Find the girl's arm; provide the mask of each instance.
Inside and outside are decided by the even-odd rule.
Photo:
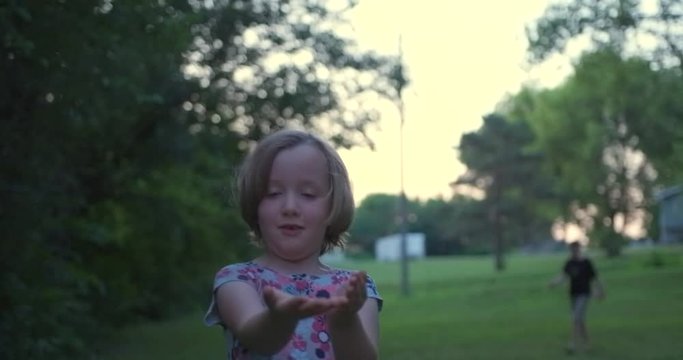
[[[316,299],[292,296],[267,286],[263,291],[263,300],[259,295],[257,291],[248,283],[237,281],[224,284],[216,290],[216,300],[221,319],[231,332],[250,350],[263,355],[271,355],[276,353],[286,345],[300,319],[325,312],[338,305],[339,299]]]
[[[368,298],[362,308],[356,313],[344,318],[340,318],[329,322],[329,330],[335,355],[335,359],[341,360],[350,359],[373,359],[378,359],[379,322],[378,315],[378,305],[376,299]]]
[[[378,314],[379,310],[377,300],[366,296],[366,275],[363,271],[353,275],[344,289],[342,296],[347,302],[334,310],[328,315],[328,327],[332,341],[334,353],[337,360],[354,359],[369,359],[373,360],[378,358],[379,323]]]

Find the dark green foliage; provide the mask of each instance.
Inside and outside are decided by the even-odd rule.
[[[236,64],[257,64],[275,50],[249,46],[239,41],[250,28],[261,27],[264,37],[277,36],[267,26],[286,25],[283,35],[300,29],[278,12],[267,12],[278,2],[218,2],[213,8],[181,0],[153,1],[119,0],[115,1],[8,1],[0,5],[0,190],[0,359],[62,359],[87,358],[113,328],[143,319],[159,319],[207,303],[213,275],[220,265],[247,257],[253,251],[233,202],[232,176],[245,149],[244,143],[298,118],[307,127],[319,116],[339,109],[339,95],[324,101],[320,93],[337,83],[332,79],[315,76],[290,79],[291,71],[271,73],[257,66],[252,77],[240,83],[233,77]],[[310,67],[370,69],[380,84],[391,85],[391,80],[382,74],[393,66],[391,62],[365,54],[350,55],[343,39],[317,32],[304,42],[295,42],[300,50],[313,49],[316,56]],[[357,122],[343,123],[330,134],[340,145],[361,143],[363,127],[373,118],[367,115]],[[269,87],[265,97],[259,90],[260,84],[286,84],[287,96],[271,96]],[[293,10],[324,20],[328,12],[291,4]],[[268,117],[270,108],[279,108],[292,116]],[[211,75],[194,76],[193,68]],[[357,86],[357,92],[367,91],[371,86]],[[297,69],[301,76],[312,68]],[[217,39],[225,40],[221,51]],[[332,125],[341,118],[332,116]]]
[[[582,0],[571,0],[569,1],[552,1],[543,15],[527,28],[528,52],[531,61],[537,63],[545,60],[555,53],[563,53],[569,44],[581,36],[585,36],[599,49],[610,49],[623,55],[629,52],[634,52],[633,41],[644,34],[649,36],[649,45],[636,47],[635,52],[648,52],[654,68],[678,67],[679,72],[683,67],[683,30],[678,25],[683,17],[683,4],[678,0],[659,0],[653,1],[631,0],[606,0],[602,1]]]
[[[202,290],[198,279],[218,263],[215,254],[235,252],[223,239],[225,228],[237,229],[235,218],[220,202],[220,186],[209,179],[225,178],[213,164],[204,170],[202,164],[216,156],[227,162],[238,153],[228,147],[210,149],[191,136],[179,120],[179,107],[193,86],[179,72],[192,14],[181,16],[188,5],[124,2],[94,8],[90,2],[67,2],[36,4],[13,3],[1,9],[5,36],[2,60],[3,95],[0,101],[2,120],[2,213],[1,217],[2,327],[0,348],[7,359],[71,358],[84,356],[112,325],[124,324],[137,317],[160,317],[195,302]]]
[[[683,150],[683,114],[681,96],[683,89],[683,30],[679,25],[683,17],[683,3],[678,0],[659,0],[650,2],[636,1],[611,0],[605,1],[574,0],[553,2],[541,17],[527,28],[528,50],[532,62],[541,62],[554,54],[563,53],[568,43],[582,36],[588,37],[595,47],[579,61],[577,72],[589,73],[593,69],[593,80],[579,75],[574,81],[589,84],[585,97],[593,100],[585,105],[601,106],[612,116],[619,113],[627,123],[629,132],[636,135],[638,146],[657,168],[658,180],[663,186],[675,185],[683,181],[681,157],[675,155]],[[646,33],[650,40],[647,46],[635,46],[638,37]],[[603,94],[596,97],[595,92]]]
[[[584,54],[577,62],[574,74],[558,87],[535,92],[528,89],[520,94],[514,111],[525,116],[536,136],[534,147],[544,154],[544,172],[554,177],[554,189],[563,195],[557,200],[564,209],[563,219],[577,223],[609,254],[617,255],[625,244],[623,219],[630,223],[642,220],[644,226],[648,227],[656,207],[653,194],[658,187],[676,184],[682,176],[675,150],[683,144],[679,129],[683,121],[677,99],[683,94],[679,86],[683,81],[670,70],[653,71],[649,62],[642,58],[623,59],[615,52],[607,49]],[[656,236],[656,230],[648,236]]]
[[[528,124],[522,121],[513,122],[498,114],[492,114],[485,117],[480,130],[463,135],[460,142],[460,160],[468,167],[468,171],[458,179],[456,183],[474,187],[484,192],[485,196],[481,202],[482,210],[479,221],[489,225],[485,231],[492,242],[492,248],[496,258],[496,268],[501,271],[504,267],[503,252],[512,245],[532,242],[536,239],[545,237],[551,220],[548,214],[541,214],[539,210],[544,208],[544,201],[553,195],[549,179],[541,170],[542,158],[539,153],[531,150],[534,136]]]
[[[461,215],[464,202],[455,200],[449,201],[442,199],[430,199],[425,202],[421,202],[415,214],[415,222],[410,225],[416,227],[419,231],[424,233],[427,240],[425,249],[427,256],[440,256],[454,254],[461,254],[466,252],[466,248],[462,234],[465,227],[465,223]]]
[[[471,198],[458,196],[451,199],[430,199],[426,201],[412,200],[408,199],[407,203],[408,211],[408,222],[407,231],[424,233],[426,238],[426,255],[431,256],[441,256],[455,254],[491,254],[490,225],[487,220],[488,209],[485,203]],[[350,230],[351,236],[349,242],[352,246],[358,246],[367,254],[374,254],[374,243],[378,238],[399,232],[398,215],[399,197],[395,195],[381,194],[371,194],[358,205],[354,221]]]
[[[203,89],[193,95],[187,105],[196,111],[201,121],[196,130],[217,131],[230,127],[239,135],[244,146],[279,128],[295,125],[321,134],[333,141],[336,145],[349,148],[355,145],[372,145],[372,141],[365,134],[366,127],[377,119],[377,113],[363,105],[368,95],[377,93],[397,98],[396,86],[403,81],[395,60],[353,50],[354,42],[337,34],[333,29],[344,24],[342,14],[332,13],[321,3],[302,0],[284,2],[267,0],[249,1],[217,1],[214,6],[205,10],[207,20],[193,27],[194,39],[189,58],[192,68]]]
[[[683,179],[680,153],[683,148],[682,76],[683,62],[683,32],[679,25],[683,15],[683,2],[676,0],[660,0],[651,2],[614,0],[600,1],[573,0],[552,3],[543,15],[528,28],[529,54],[532,62],[542,62],[553,54],[564,53],[567,45],[581,37],[590,40],[592,47],[575,60],[575,72],[561,85],[553,89],[539,91],[537,97],[527,90],[517,99],[537,137],[537,146],[546,156],[546,171],[558,177],[555,188],[566,194],[561,200],[566,212],[565,219],[577,222],[609,255],[618,255],[625,243],[625,224],[642,221],[644,227],[651,228],[652,213],[656,206],[653,194],[657,189],[679,184]],[[649,37],[648,46],[641,46],[640,38],[644,33]],[[651,237],[656,236],[657,230],[649,232]]]
[[[355,213],[354,220],[349,231],[351,236],[349,243],[358,247],[367,254],[374,254],[374,244],[377,239],[382,237],[400,232],[400,197],[396,195],[384,194],[370,194],[358,205]],[[415,200],[406,199],[407,213],[407,232],[425,232],[422,214],[424,207],[419,201]],[[431,233],[426,235],[430,237]]]
[[[0,348],[6,358],[73,358],[88,350],[114,319],[122,321],[131,315],[120,317],[126,302],[116,302],[116,306],[98,306],[100,302],[120,300],[121,287],[136,293],[146,288],[144,270],[125,277],[126,267],[137,268],[127,255],[134,252],[129,243],[151,241],[163,233],[148,237],[133,222],[149,219],[133,201],[133,188],[147,177],[180,160],[178,148],[193,141],[174,120],[173,112],[189,89],[177,70],[182,60],[182,29],[188,26],[188,18],[175,18],[161,23],[158,18],[174,7],[152,4],[132,6],[120,1],[115,8],[96,8],[89,2],[53,2],[42,4],[12,2],[0,9],[4,38],[1,61],[3,92],[0,101],[2,144],[0,225],[2,241],[0,247],[2,328]],[[151,308],[150,300],[140,296],[136,300],[143,307]],[[151,215],[164,205],[160,201],[146,209]],[[112,268],[106,268],[107,258],[116,260]]]
[[[352,225],[349,231],[350,235],[349,243],[358,245],[367,253],[374,254],[374,243],[378,238],[392,234],[400,231],[399,226],[399,197],[395,195],[383,194],[371,194],[364,199],[357,207]]]

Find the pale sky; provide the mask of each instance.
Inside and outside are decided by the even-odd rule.
[[[398,54],[398,36],[402,33],[403,57],[411,83],[404,93],[405,115],[404,140],[404,180],[406,195],[412,199],[417,197],[423,200],[441,195],[449,199],[451,195],[450,183],[466,170],[457,160],[456,148],[462,134],[479,128],[483,116],[493,111],[496,104],[508,93],[516,93],[524,82],[534,81],[549,85],[557,84],[570,71],[569,63],[564,60],[556,60],[530,71],[525,67],[526,43],[524,27],[542,14],[549,1],[545,0],[510,1],[506,0],[469,1],[433,0],[411,1],[389,0],[359,0],[359,4],[353,11],[351,20],[356,39],[363,49],[372,49],[383,54]],[[376,193],[398,194],[400,189],[400,121],[398,109],[387,103],[376,104],[382,115],[377,129],[368,132],[376,145],[375,152],[363,147],[339,151],[349,170],[357,203],[369,194]]]

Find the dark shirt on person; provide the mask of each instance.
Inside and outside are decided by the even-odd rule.
[[[591,291],[591,283],[597,275],[597,273],[591,261],[585,257],[580,259],[570,259],[566,262],[563,270],[570,280],[570,296],[586,295],[590,295]]]

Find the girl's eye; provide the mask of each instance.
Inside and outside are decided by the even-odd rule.
[[[267,194],[268,197],[271,197],[280,195],[282,193],[279,191],[269,191]]]
[[[305,188],[300,191],[301,196],[305,197],[303,198],[312,199],[316,198],[319,196],[319,192],[318,191],[314,189]]]

